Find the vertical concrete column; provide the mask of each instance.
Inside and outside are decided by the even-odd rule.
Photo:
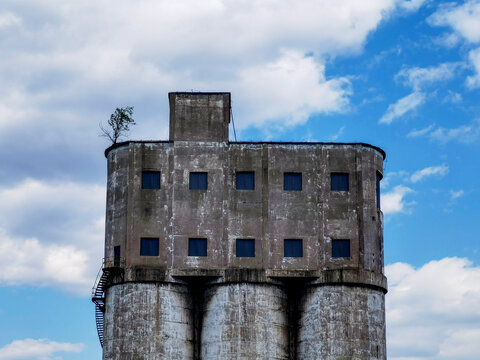
[[[256,359],[288,359],[288,333],[287,298],[283,288],[275,285],[247,283],[236,283],[212,286],[206,290],[205,295],[203,323],[201,337],[202,359],[214,360],[237,359],[247,360]]]
[[[300,302],[297,354],[298,360],[361,360],[386,359],[385,320],[385,310],[384,295],[382,291],[370,288],[340,285],[328,286],[308,287]]]
[[[132,359],[155,360],[159,359],[180,360],[188,360],[193,359],[193,335],[192,304],[188,288],[182,285],[159,283],[125,283],[110,287],[107,292],[106,301],[103,360],[128,360]]]

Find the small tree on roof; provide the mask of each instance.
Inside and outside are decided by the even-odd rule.
[[[133,106],[127,106],[122,108],[116,108],[115,112],[111,115],[109,120],[107,121],[108,127],[105,127],[101,124],[99,125],[101,130],[100,136],[106,137],[112,141],[112,144],[116,144],[120,137],[126,136],[126,135],[130,130],[130,125],[135,125],[136,123],[132,117],[133,113]]]

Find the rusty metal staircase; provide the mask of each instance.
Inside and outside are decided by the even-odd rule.
[[[104,330],[105,295],[106,288],[113,276],[123,272],[124,259],[114,258],[116,259],[103,259],[102,267],[100,269],[97,275],[96,280],[92,289],[92,295],[91,299],[95,306],[95,319],[98,336],[101,345],[103,348]]]

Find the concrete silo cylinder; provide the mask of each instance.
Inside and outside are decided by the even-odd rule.
[[[325,360],[344,359],[368,360],[377,359],[386,360],[385,329],[385,312],[384,293],[380,290],[364,287],[338,285],[340,286],[320,286],[308,288],[301,299],[300,304],[297,351],[297,358],[303,360],[321,359]]]
[[[184,285],[161,283],[125,283],[110,287],[107,291],[106,301],[104,343],[103,360],[140,359],[148,360],[167,359],[193,359],[193,325],[191,317],[192,305],[188,288]]]
[[[202,359],[214,360],[237,359],[288,359],[288,340],[287,297],[282,287],[269,284],[243,283],[231,283],[212,286],[206,290],[204,300],[204,312],[201,339],[201,349]]]

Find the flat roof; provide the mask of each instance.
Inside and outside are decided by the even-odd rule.
[[[359,142],[350,142],[346,143],[332,142],[255,142],[242,141],[238,142],[226,142],[230,145],[242,144],[251,145],[264,145],[262,144],[271,145],[318,145],[341,146],[362,146],[374,149],[375,150],[382,154],[384,161],[386,157],[386,154],[384,150],[376,146],[367,143]],[[129,141],[120,142],[112,145],[106,149],[104,153],[106,158],[111,150],[134,143],[146,144],[151,143],[173,143],[173,141],[163,140],[127,140]]]

